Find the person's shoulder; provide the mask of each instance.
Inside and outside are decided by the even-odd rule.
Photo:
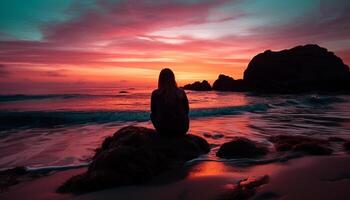
[[[178,87],[177,92],[180,96],[186,96],[185,90],[181,89],[183,88],[179,88]]]
[[[159,93],[159,89],[156,89],[152,91],[152,96],[158,95]]]
[[[178,91],[181,93],[185,94],[185,90],[181,88],[178,88]]]

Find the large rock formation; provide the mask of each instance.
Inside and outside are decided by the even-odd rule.
[[[235,137],[229,142],[223,144],[219,149],[216,155],[221,158],[227,158],[225,159],[236,158],[250,158],[255,157],[262,156],[267,154],[268,150],[267,148],[250,140],[246,138],[240,137]]]
[[[155,130],[142,127],[128,126],[119,130],[112,136],[105,139],[102,144],[97,150],[88,169],[85,173],[73,177],[64,183],[58,190],[60,192],[80,192],[96,190],[114,186],[142,183],[163,172],[170,169],[182,166],[187,161],[209,152],[209,145],[203,138],[189,134],[179,137],[174,137],[170,138],[158,135]]]
[[[275,52],[269,50],[254,57],[250,62],[244,73],[244,80],[249,87],[253,90],[284,92],[296,92],[319,91],[350,91],[350,74],[348,66],[344,64],[342,60],[333,53],[317,45],[306,45],[304,46],[298,46],[291,49]]]
[[[185,84],[187,85],[183,86],[183,89],[187,90],[202,91],[210,91],[212,88],[210,84],[209,85],[208,81],[204,80],[201,82],[197,81],[191,84]]]
[[[245,84],[243,80],[239,79],[240,80],[234,80],[232,77],[221,74],[220,74],[217,80],[216,79],[213,85],[213,90],[222,91],[243,91],[247,89]]]

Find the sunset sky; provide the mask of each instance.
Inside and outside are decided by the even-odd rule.
[[[224,0],[213,1],[185,0],[170,1],[166,0],[152,1],[133,0],[129,1],[106,0],[0,0],[0,89],[28,89],[38,87],[54,88],[59,87],[81,87],[135,85],[154,85],[160,69],[167,66],[173,69],[180,84],[206,79],[212,82],[222,73],[238,78],[242,78],[243,72],[251,58],[258,53],[268,49],[279,50],[302,44],[315,43],[327,48],[342,58],[346,64],[350,65],[350,1],[346,0]]]

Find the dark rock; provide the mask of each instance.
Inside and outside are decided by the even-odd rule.
[[[219,149],[216,155],[221,158],[227,158],[225,159],[234,158],[246,158],[262,156],[267,154],[268,150],[267,148],[257,144],[254,142],[246,138],[240,137],[236,137],[231,141],[223,144]]]
[[[21,176],[22,176],[28,173],[25,167],[17,167],[9,169],[1,171],[0,172],[0,192],[4,191],[6,189],[11,186],[19,183],[20,181]]]
[[[350,141],[348,141],[344,143],[344,149],[350,153]]]
[[[250,62],[244,73],[244,80],[249,87],[254,90],[266,91],[289,92],[327,91],[350,91],[350,74],[348,66],[344,64],[342,60],[333,53],[317,45],[306,45],[304,46],[298,46],[291,49],[275,52],[269,50],[254,57]]]
[[[219,139],[224,137],[224,135],[219,133],[217,134],[215,134],[211,137],[214,139]]]
[[[220,74],[217,80],[216,79],[213,85],[213,90],[222,91],[243,91],[248,90],[244,81],[240,79],[238,80],[234,80],[232,77],[221,74]]]
[[[220,133],[214,134],[204,133],[203,136],[207,138],[218,139],[225,137],[224,136],[224,135]]]
[[[210,83],[209,85],[208,81],[204,80],[201,82],[197,81],[191,84],[185,84],[187,85],[183,86],[183,89],[187,90],[202,91],[210,91],[212,89]]]
[[[250,178],[239,181],[237,184],[233,185],[233,186],[232,190],[227,193],[223,195],[218,199],[223,200],[233,200],[231,199],[238,200],[243,200],[248,199],[253,196],[255,195],[257,188],[261,186],[262,185],[267,184],[269,181],[269,176],[265,175],[264,176],[255,178]]]
[[[301,152],[306,154],[315,155],[328,155],[332,153],[333,152],[331,148],[329,148],[329,144],[327,140],[318,139],[309,137],[301,136],[294,136],[280,135],[278,136],[274,136],[270,138],[270,141],[275,144],[274,145],[276,150],[279,151],[290,151]]]
[[[132,126],[128,126],[119,130],[112,136],[105,139],[100,148],[97,149],[87,172],[73,177],[64,183],[58,190],[60,192],[83,192],[96,190],[116,186],[143,183],[151,179],[155,176],[167,170],[180,167],[187,161],[209,152],[209,145],[203,138],[189,134],[179,137],[174,137],[170,138],[159,135],[155,130],[142,127]]]
[[[129,93],[127,91],[123,90],[119,91],[120,94],[124,94]]]

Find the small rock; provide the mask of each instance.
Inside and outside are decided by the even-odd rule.
[[[18,184],[20,181],[20,177],[26,174],[27,174],[27,169],[26,171],[25,167],[16,167],[14,168],[9,169],[2,171],[0,171],[0,192],[4,191],[5,190],[9,187],[13,185]]]
[[[244,80],[241,79],[237,80],[236,80],[229,76],[223,75],[225,74],[220,74],[217,80],[216,79],[213,85],[213,90],[222,91],[243,91],[247,90],[247,88]]]
[[[256,194],[256,189],[262,185],[267,184],[269,181],[269,177],[268,175],[264,175],[264,176],[256,178],[250,178],[239,181],[238,183],[233,186],[233,190],[231,191],[219,198],[221,200],[233,200],[231,199],[238,200],[243,200],[248,199]]]
[[[123,90],[118,92],[121,94],[129,93],[128,92]]]
[[[246,138],[240,137],[236,137],[231,141],[223,144],[218,151],[216,155],[221,158],[227,158],[225,159],[236,158],[246,158],[262,156],[267,154],[268,150],[267,148],[257,144],[254,142]]]
[[[219,139],[224,137],[224,135],[219,133],[220,134],[215,134],[211,137],[214,139]]]
[[[318,139],[304,136],[296,136],[278,135],[280,136],[276,136],[270,137],[270,141],[275,144],[274,145],[276,150],[279,151],[294,151],[312,155],[327,155],[332,154],[333,150],[329,148],[329,144],[327,140]]]
[[[209,85],[208,81],[204,80],[201,82],[197,81],[191,84],[185,84],[187,85],[183,86],[183,89],[187,90],[202,91],[210,91],[212,89],[210,83]]]

